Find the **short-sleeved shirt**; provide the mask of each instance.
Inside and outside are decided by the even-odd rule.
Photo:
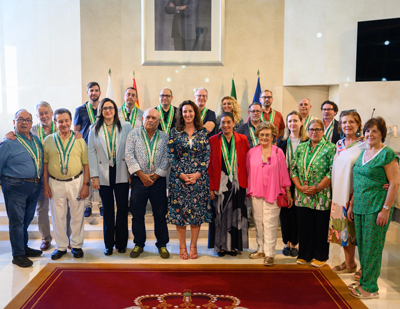
[[[84,140],[88,145],[88,140],[90,129],[91,124],[89,116],[87,111],[86,106],[88,102],[87,102],[77,108],[76,107],[75,114],[73,124],[76,125],[80,125],[81,127],[80,132],[82,135]],[[97,115],[97,109],[92,109],[93,113],[96,118]]]
[[[213,122],[215,126],[213,130],[209,133],[208,134],[207,136],[210,137],[216,134],[217,128],[216,116],[215,112],[209,109],[208,109],[204,118],[203,123],[204,124],[208,122],[209,121]]]
[[[388,192],[383,187],[383,185],[388,183],[388,179],[385,171],[384,166],[395,160],[399,161],[399,158],[391,148],[385,146],[371,159],[364,164],[364,159],[365,149],[358,158],[354,166],[353,172],[354,180],[354,197],[353,212],[360,215],[371,214],[382,210]]]
[[[290,163],[290,178],[298,177],[301,185],[303,186],[306,179],[306,175],[305,171],[308,167],[314,154],[317,153],[308,174],[308,186],[316,186],[325,176],[331,179],[333,160],[336,151],[336,147],[333,143],[327,142],[324,136],[317,145],[312,153],[311,152],[312,148],[309,140],[306,142],[299,144]],[[295,193],[295,200],[294,204],[299,207],[305,207],[322,211],[330,209],[332,196],[331,191],[331,186],[328,186],[311,196],[307,196],[296,188]],[[308,154],[304,163],[304,156],[307,151]]]
[[[73,177],[78,174],[83,170],[83,165],[88,164],[88,149],[86,144],[83,139],[75,139],[75,137],[71,137],[76,141],[72,149],[69,157],[68,170],[67,175],[63,176],[61,169],[60,156],[54,140],[54,135],[58,133],[55,133],[48,136],[45,140],[43,144],[44,160],[43,160],[45,164],[48,164],[48,170],[50,175],[56,178],[61,179],[65,179]],[[63,147],[66,148],[69,139],[64,140],[62,138]]]

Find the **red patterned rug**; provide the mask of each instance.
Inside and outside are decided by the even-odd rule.
[[[317,269],[308,265],[278,265],[270,268],[260,265],[177,265],[121,264],[117,265],[103,264],[48,264],[39,273],[9,304],[6,308],[88,308],[171,309],[175,308],[186,309],[220,309],[307,308],[367,308],[361,301],[350,296],[349,291],[343,281],[327,267]]]

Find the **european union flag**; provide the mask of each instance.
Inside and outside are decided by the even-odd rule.
[[[252,103],[257,102],[261,104],[260,100],[261,90],[260,82],[260,78],[258,77],[257,85],[256,88],[254,96]]]

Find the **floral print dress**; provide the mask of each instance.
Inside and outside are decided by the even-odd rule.
[[[181,226],[190,225],[200,225],[203,223],[210,223],[212,219],[212,214],[210,204],[210,189],[209,178],[207,170],[210,159],[210,147],[206,129],[195,131],[190,141],[188,134],[184,131],[180,132],[177,128],[172,128],[170,134],[168,148],[168,152],[171,169],[169,180],[168,205],[167,222],[172,224]],[[189,174],[198,172],[202,175],[198,179],[195,184],[188,185],[178,176],[182,174]]]

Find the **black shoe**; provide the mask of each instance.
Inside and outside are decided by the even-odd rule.
[[[126,248],[120,248],[122,249],[118,249],[118,253],[126,253]]]
[[[51,254],[51,259],[53,260],[57,260],[63,257],[63,254],[64,256],[67,252],[67,250],[63,251],[61,251],[57,249]]]
[[[103,217],[104,208],[102,206],[100,207],[99,208],[100,216]]]
[[[23,255],[19,256],[14,256],[12,262],[14,264],[20,267],[24,268],[29,267],[33,265],[33,262],[29,259],[28,259],[26,255]]]
[[[82,258],[84,255],[84,253],[82,249],[80,248],[71,248],[71,252],[72,252],[74,258]]]
[[[86,207],[85,211],[84,212],[84,217],[90,217],[92,214],[92,208],[90,207]]]
[[[288,247],[286,245],[282,251],[282,254],[285,256],[289,256],[290,255],[291,249]]]
[[[236,250],[234,251],[230,251],[226,253],[229,254],[229,255],[235,257],[233,256],[237,256],[237,251]]]
[[[107,247],[104,251],[104,255],[109,256],[111,256],[113,253],[113,249],[107,249]]]
[[[33,249],[27,246],[25,248],[25,253],[26,257],[37,257],[41,256],[43,252],[40,250]]]
[[[218,257],[222,257],[226,255],[226,251],[220,251],[217,253]]]
[[[291,248],[290,251],[290,255],[293,257],[297,257],[298,255],[298,249],[296,248]]]

